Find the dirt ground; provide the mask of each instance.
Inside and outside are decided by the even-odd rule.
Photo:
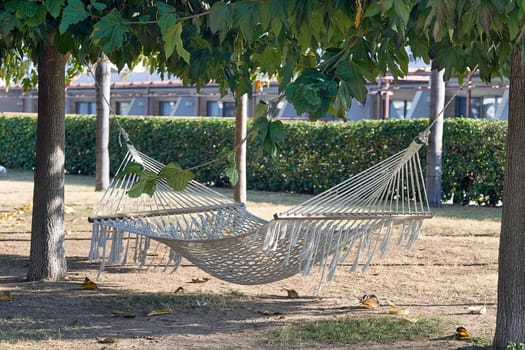
[[[348,273],[348,266],[340,266],[333,282],[324,285],[320,294],[315,293],[320,276],[315,272],[306,277],[296,276],[282,281],[260,286],[245,286],[228,283],[212,278],[203,283],[191,283],[194,278],[202,280],[209,275],[186,262],[175,274],[166,274],[159,269],[111,268],[101,274],[97,290],[82,290],[80,286],[86,277],[95,280],[98,272],[98,264],[87,260],[90,238],[90,226],[86,218],[102,194],[93,192],[92,178],[69,180],[66,189],[66,245],[68,268],[67,282],[24,282],[27,269],[30,243],[31,211],[26,205],[31,204],[32,191],[30,173],[9,171],[8,176],[0,177],[0,295],[8,291],[14,301],[0,301],[0,349],[282,349],[290,346],[273,341],[269,331],[290,323],[305,320],[391,316],[386,305],[373,310],[359,308],[358,298],[365,294],[376,294],[385,305],[387,300],[410,309],[409,319],[440,319],[446,326],[444,332],[425,340],[388,344],[304,344],[297,347],[303,349],[467,349],[473,344],[452,339],[457,326],[464,326],[482,345],[491,343],[495,327],[498,236],[500,230],[497,209],[485,208],[488,219],[475,220],[441,215],[425,222],[421,236],[412,251],[392,248],[384,259],[375,259],[366,273]],[[287,206],[258,201],[249,203],[250,210],[259,216],[268,217]],[[162,308],[169,304],[174,313],[157,316],[147,316],[148,312]],[[468,313],[465,306],[486,305],[487,312],[482,315]],[[115,316],[113,311],[133,311],[137,317],[129,318]],[[300,298],[288,298],[284,288],[292,288],[298,292]]]

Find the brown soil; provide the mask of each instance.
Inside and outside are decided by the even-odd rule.
[[[333,282],[324,285],[320,294],[315,293],[319,275],[315,272],[306,277],[296,276],[282,281],[260,286],[242,286],[221,281],[215,278],[203,283],[189,283],[196,278],[202,279],[209,276],[187,262],[174,274],[167,274],[158,269],[110,268],[99,277],[97,290],[81,290],[81,284],[86,276],[95,281],[99,264],[89,262],[86,257],[89,249],[90,227],[86,218],[100,197],[89,185],[68,184],[66,191],[66,246],[69,272],[65,282],[25,282],[30,243],[31,211],[21,206],[31,203],[32,189],[25,173],[10,172],[8,177],[0,178],[0,294],[10,291],[13,301],[0,301],[0,349],[271,349],[290,348],[273,340],[270,331],[290,323],[305,320],[390,316],[386,305],[373,310],[359,308],[358,296],[375,293],[381,301],[409,307],[411,319],[438,318],[446,325],[444,332],[425,340],[388,344],[301,344],[300,349],[467,349],[472,343],[453,340],[456,327],[463,326],[484,345],[491,342],[495,326],[498,240],[499,224],[497,220],[477,220],[437,217],[425,223],[421,237],[411,251],[392,248],[385,258],[375,260],[366,273],[348,274],[348,266],[340,267]],[[249,202],[250,209],[257,215],[269,217],[279,206],[261,202]],[[487,311],[484,315],[468,314],[465,306],[486,304]],[[159,316],[147,316],[147,312],[167,306],[173,307],[173,313]],[[114,310],[135,312],[135,318],[124,318],[113,315]],[[299,298],[288,298],[284,288],[292,288],[298,292]],[[114,344],[105,344],[100,341],[109,338],[115,340]],[[173,294],[180,286],[184,291]]]

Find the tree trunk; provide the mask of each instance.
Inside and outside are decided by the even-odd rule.
[[[245,139],[247,134],[247,95],[245,94],[241,96],[236,95],[236,114],[235,137],[234,144],[236,148],[236,159],[238,175],[238,182],[234,187],[234,200],[241,203],[246,203],[247,198],[246,189],[246,160],[247,144]]]
[[[433,67],[431,79],[430,106],[430,123],[435,122],[430,132],[427,154],[426,184],[429,203],[430,207],[442,207],[441,192],[442,168],[442,149],[443,127],[445,100],[445,83],[443,79],[444,71]]]
[[[506,150],[506,158],[504,188],[504,201],[499,251],[497,320],[494,343],[495,349],[505,349],[509,340],[516,343],[525,342],[525,160],[525,104],[525,62],[521,62],[521,49],[515,48],[512,54],[509,99],[509,115]]]
[[[30,257],[27,278],[30,281],[45,279],[55,281],[63,279],[67,272],[64,241],[64,172],[65,154],[65,66],[67,58],[48,43],[45,48],[38,62],[38,114],[36,144],[36,156],[34,176],[33,211]]]
[[[110,65],[106,56],[103,53],[97,64],[95,73],[96,87],[96,148],[96,191],[102,191],[108,189],[110,182],[110,162],[108,146],[109,146],[109,139],[110,87],[111,80],[110,73]]]

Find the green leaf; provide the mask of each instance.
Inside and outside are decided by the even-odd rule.
[[[194,179],[194,175],[191,171],[187,170],[184,170],[175,176],[167,178],[166,180],[169,186],[176,191],[181,191],[185,189],[187,187],[188,183]]]
[[[232,12],[231,7],[227,4],[223,2],[217,2],[210,8],[209,21],[209,27],[212,33],[220,32],[226,30],[230,27],[232,19]]]
[[[107,5],[103,3],[97,2],[91,2],[87,7],[87,8],[89,11],[94,10],[101,12],[107,8]]]
[[[269,28],[272,21],[271,6],[270,2],[268,1],[267,1],[260,4],[260,20],[262,28],[263,31],[267,31]],[[280,33],[276,32],[275,34],[276,36]]]
[[[373,17],[377,15],[381,12],[381,8],[379,2],[372,2],[366,9],[364,15],[364,17]]]
[[[255,111],[255,116],[256,118],[260,117],[264,117],[266,120],[266,117],[268,113],[270,105],[263,100],[260,100],[256,106]]]
[[[143,165],[135,162],[131,162],[126,165],[126,166],[115,178],[115,179],[119,179],[123,177],[128,174],[141,174],[144,170],[144,169]]]
[[[174,47],[178,55],[183,58],[186,63],[190,64],[190,53],[184,48],[181,36],[183,28],[182,21],[169,28],[167,32],[163,35],[164,47],[165,52],[168,59],[173,53]]]
[[[176,176],[168,178],[166,180],[169,186],[176,191],[182,191],[187,187],[188,183],[194,179],[194,175],[191,171],[185,170],[180,173]]]
[[[150,197],[154,195],[156,184],[159,178],[155,173],[148,170],[144,170],[143,172],[139,173],[139,178],[138,182],[133,185],[128,192],[128,197],[135,198],[140,197],[144,193],[148,194]]]
[[[266,46],[262,52],[253,54],[252,58],[259,66],[261,72],[265,72],[271,75],[280,67],[281,63],[281,58],[282,56],[278,49],[270,46]]]
[[[65,0],[49,0],[45,2],[46,7],[48,11],[52,17],[57,18],[59,15],[65,3]]]
[[[160,27],[161,33],[164,36],[168,31],[177,21],[177,16],[175,10],[172,6],[165,4],[159,1],[157,4],[159,11],[158,26]]]
[[[144,193],[143,188],[143,183],[135,183],[130,189],[127,193],[128,196],[132,198],[137,198],[139,197]]]
[[[383,14],[387,12],[391,9],[394,4],[395,0],[382,0],[384,1],[380,1],[381,10]],[[396,0],[396,1],[400,1],[401,0]]]
[[[22,18],[29,18],[37,16],[39,9],[38,11],[39,6],[36,2],[30,1],[22,1],[24,2],[20,2],[19,6],[16,12],[17,17]]]
[[[224,171],[228,179],[232,186],[234,186],[238,183],[239,179],[237,168],[227,167]]]
[[[166,181],[171,188],[177,191],[181,191],[185,189],[190,181],[194,179],[194,175],[191,171],[182,169],[180,165],[176,163],[169,163],[160,171],[158,176],[166,179]]]
[[[269,134],[271,138],[274,143],[280,143],[284,142],[285,137],[284,128],[282,121],[278,120],[275,120],[270,123],[269,132]]]
[[[394,8],[396,13],[401,19],[404,24],[408,23],[409,15],[409,10],[407,4],[403,1],[397,0],[392,4],[394,4]]]
[[[75,24],[82,21],[87,18],[89,14],[86,10],[81,0],[69,0],[67,5],[64,9],[62,15],[62,21],[60,22],[59,31],[60,33],[64,33],[68,29],[70,25]]]
[[[91,38],[94,44],[101,47],[104,52],[113,52],[123,46],[124,37],[127,32],[128,34],[128,22],[121,17],[121,13],[115,9],[108,14],[101,18],[93,27],[93,31],[91,35]]]
[[[159,172],[159,176],[164,178],[178,175],[183,170],[179,163],[170,162],[169,164],[165,165],[163,169]]]
[[[16,11],[16,18],[22,19],[24,26],[31,27],[37,26],[43,24],[47,15],[47,8],[43,5],[38,4],[37,2],[29,1],[20,2]]]
[[[269,131],[269,121],[265,114],[264,116],[257,117],[255,118],[253,126],[257,133],[259,141],[262,143],[266,138]]]
[[[233,23],[237,24],[243,36],[247,42],[251,42],[253,38],[254,29],[258,23],[258,14],[259,12],[257,6],[250,0],[242,0],[233,3]]]

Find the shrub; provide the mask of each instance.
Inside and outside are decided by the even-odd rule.
[[[294,121],[285,122],[286,142],[280,148],[279,157],[271,159],[261,154],[253,137],[249,140],[247,160],[247,177],[249,189],[273,191],[284,191],[316,194],[323,191],[385,158],[404,149],[429,124],[427,119],[413,120],[391,120],[385,121],[367,120],[345,123],[334,123]],[[111,119],[110,153],[112,173],[115,173],[126,151],[124,138],[119,137],[117,123],[123,127],[136,147],[161,162],[178,162],[186,169],[215,159],[224,147],[231,149],[234,135],[234,120],[221,118],[185,118],[119,117]],[[453,118],[445,120],[444,129],[442,188],[443,200],[453,199],[458,203],[465,195],[460,182],[469,171],[475,172],[476,178],[469,194],[470,198],[481,204],[494,205],[501,201],[502,194],[506,122],[498,121]],[[34,163],[34,154],[36,118],[28,116],[0,116],[0,163],[10,168],[32,169]],[[91,116],[66,116],[66,169],[69,173],[91,175],[95,173],[95,118]],[[223,170],[226,165],[223,161],[195,170],[197,178],[200,182],[222,186],[229,185]],[[425,154],[421,153],[423,167],[425,162]]]

